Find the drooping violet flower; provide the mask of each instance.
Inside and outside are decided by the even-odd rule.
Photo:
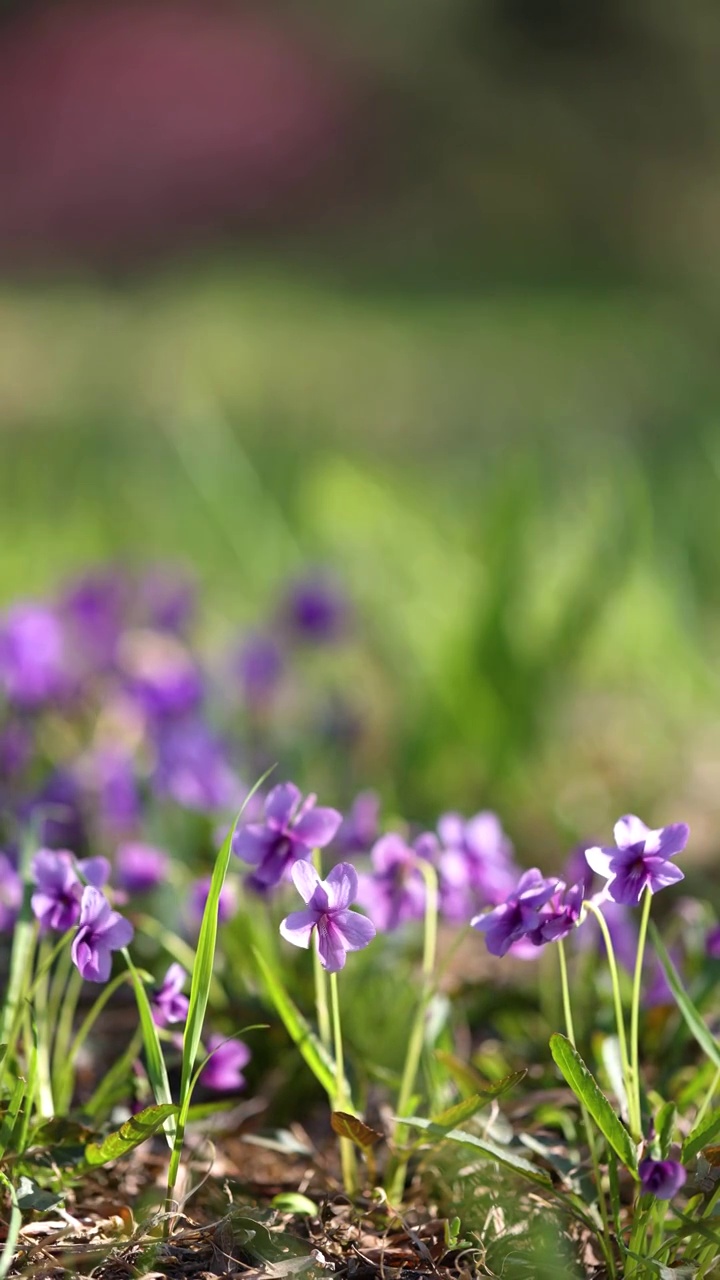
[[[536,945],[563,939],[576,927],[580,918],[581,909],[585,894],[585,888],[582,882],[567,888],[563,882],[559,881],[554,894],[542,909],[540,914],[541,922],[537,931],[529,936]]]
[[[290,913],[280,924],[280,933],[286,940],[299,947],[308,948],[314,933],[322,967],[328,972],[337,972],[345,966],[347,952],[362,949],[370,943],[377,933],[371,920],[348,909],[358,896],[358,876],[350,863],[337,864],[323,881],[312,863],[302,862],[294,863],[291,875],[296,888],[307,905],[304,910]]]
[[[192,924],[196,927],[200,925],[208,898],[211,884],[211,876],[206,876],[194,881],[190,888],[187,904],[188,915]],[[237,909],[237,895],[235,887],[232,883],[226,880],[219,895],[217,920],[219,924],[225,923],[233,917]]]
[[[443,916],[452,923],[466,922],[480,907],[502,903],[517,881],[518,871],[513,862],[513,848],[496,815],[489,811],[483,811],[468,820],[456,813],[447,813],[440,818],[438,828],[442,849],[438,862],[440,889],[440,906]]]
[[[0,853],[0,932],[5,933],[13,929],[22,904],[23,894],[23,886],[22,881],[14,865],[5,853]]]
[[[83,883],[87,883],[101,890],[108,883],[111,873],[111,865],[108,859],[103,856],[97,856],[76,861],[76,866],[80,874],[80,878]]]
[[[689,835],[689,827],[684,823],[678,823],[656,830],[649,829],[636,815],[626,815],[615,824],[614,831],[617,849],[596,847],[586,850],[586,860],[593,870],[608,881],[607,892],[612,900],[630,906],[638,905],[645,887],[652,894],[684,879],[684,873],[668,860],[685,848]]]
[[[545,879],[537,868],[532,868],[522,875],[515,890],[505,902],[491,911],[476,917],[470,922],[473,927],[484,933],[488,950],[493,955],[504,956],[513,944],[526,937],[532,938],[542,924],[541,910],[556,892],[558,884],[557,879]]]
[[[369,852],[379,837],[380,796],[374,791],[368,790],[357,794],[337,833],[336,843],[341,852],[347,856]]]
[[[34,881],[37,887],[31,898],[32,911],[42,927],[62,932],[72,927],[79,920],[82,884],[78,876],[73,856],[70,852],[42,849],[32,859],[31,870]]]
[[[150,996],[150,1002],[153,1019],[157,1026],[163,1027],[169,1024],[182,1022],[186,1020],[189,1005],[188,997],[182,994],[182,990],[188,975],[179,963],[173,963],[169,967],[163,981]]]
[[[261,893],[281,883],[294,863],[311,858],[314,849],[326,847],[334,837],[342,821],[342,815],[334,809],[316,807],[316,796],[312,793],[303,800],[298,788],[293,783],[283,783],[272,789],[265,801],[264,823],[253,823],[237,828],[233,842],[233,854],[255,868],[247,883]]]
[[[376,928],[382,932],[393,931],[405,923],[423,919],[426,895],[424,879],[418,865],[420,855],[417,848],[410,845],[398,834],[390,833],[380,837],[371,850],[372,873],[359,876],[358,902],[365,909]]]
[[[212,1090],[227,1092],[239,1090],[245,1087],[246,1081],[242,1071],[251,1059],[251,1051],[245,1043],[236,1039],[228,1039],[218,1034],[211,1034],[206,1043],[207,1052],[212,1055],[202,1070],[199,1079],[204,1086]]]
[[[272,636],[258,632],[247,636],[231,660],[231,671],[239,686],[244,700],[250,707],[257,709],[266,705],[276,690],[283,673],[284,663],[280,647]]]
[[[109,903],[102,893],[95,886],[88,885],[82,891],[79,926],[71,947],[72,960],[83,978],[88,981],[103,983],[109,979],[112,965],[111,953],[128,945],[132,939],[134,932],[132,924],[118,913],[112,910]]]
[[[327,643],[339,639],[346,630],[349,611],[348,600],[336,583],[327,576],[316,574],[298,580],[290,584],[281,609],[281,616],[291,636],[298,640],[313,643]]]
[[[639,1163],[639,1171],[643,1193],[652,1195],[659,1200],[670,1200],[686,1182],[687,1174],[682,1164],[673,1160],[657,1160],[647,1157]]]
[[[66,694],[70,684],[67,667],[63,631],[56,613],[46,606],[25,601],[10,609],[0,623],[0,681],[10,702],[21,709],[35,709]]]
[[[130,894],[146,893],[157,887],[165,879],[169,865],[169,859],[165,852],[153,846],[138,842],[129,842],[118,846],[115,857],[116,879],[119,888]]]

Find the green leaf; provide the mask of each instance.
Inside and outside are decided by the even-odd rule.
[[[267,993],[292,1040],[296,1045],[321,1086],[329,1096],[334,1097],[336,1091],[335,1068],[334,1062],[307,1021],[297,1008],[278,976],[271,968],[258,950],[253,948],[254,955],[261,972]]]
[[[655,924],[651,919],[649,926],[651,938],[669,986],[680,1011],[691,1033],[699,1045],[718,1069],[720,1069],[720,1046],[707,1027],[684,988],[676,969],[666,949]]]
[[[478,1151],[487,1158],[492,1160],[531,1181],[546,1188],[552,1188],[552,1183],[548,1175],[510,1149],[498,1146],[489,1141],[458,1129],[446,1130],[436,1125],[433,1121],[418,1117],[394,1117],[397,1123],[422,1129],[438,1139],[453,1141]]]
[[[64,1201],[64,1193],[57,1194],[42,1188],[35,1181],[23,1174],[19,1180],[16,1195],[19,1208],[23,1212],[46,1212]]]
[[[588,1111],[611,1147],[628,1170],[637,1178],[637,1153],[629,1133],[613,1109],[581,1057],[568,1038],[558,1032],[550,1037],[550,1048],[554,1061],[580,1102]]]
[[[450,1130],[454,1129],[466,1122],[479,1111],[487,1106],[487,1099],[477,1094],[463,1100],[451,1107],[446,1109],[432,1117],[433,1124],[439,1128]]]
[[[4,1156],[10,1144],[15,1126],[26,1091],[26,1082],[24,1078],[18,1077],[13,1088],[7,1108],[3,1116],[0,1128],[0,1159]]]
[[[720,1132],[720,1109],[715,1109],[701,1120],[699,1124],[695,1126],[685,1140],[682,1147],[682,1163],[688,1162],[705,1147],[711,1144]]]
[[[450,1076],[460,1089],[473,1096],[482,1098],[488,1101],[499,1097],[513,1088],[528,1074],[526,1070],[513,1071],[491,1085],[487,1083],[475,1068],[443,1050],[435,1050],[433,1055],[446,1069]]]
[[[286,1192],[277,1194],[271,1201],[271,1206],[283,1213],[316,1217],[319,1213],[319,1206],[312,1200],[299,1192]]]
[[[124,1155],[155,1134],[171,1115],[176,1115],[179,1109],[176,1105],[163,1104],[151,1106],[131,1117],[100,1143],[91,1143],[86,1146],[84,1156],[84,1168],[88,1169],[104,1165]]]

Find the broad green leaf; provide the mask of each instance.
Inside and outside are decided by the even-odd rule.
[[[331,1115],[331,1127],[339,1136],[348,1138],[363,1150],[369,1149],[383,1138],[383,1134],[367,1125],[359,1118],[351,1114],[340,1111],[334,1111]]]
[[[298,1192],[287,1192],[276,1195],[271,1201],[271,1206],[278,1211],[290,1214],[317,1217],[320,1211],[318,1205],[308,1197]]]
[[[487,1106],[487,1099],[481,1096],[475,1095],[462,1100],[453,1106],[442,1111],[432,1116],[432,1123],[439,1128],[450,1130],[454,1129],[463,1124],[479,1111]]]
[[[629,1113],[626,1085],[621,1059],[619,1041],[616,1035],[603,1037],[601,1045],[600,1054],[612,1092],[616,1095],[619,1103],[621,1116],[627,1120]]]
[[[550,1039],[550,1048],[554,1061],[580,1102],[590,1114],[609,1144],[629,1171],[637,1178],[637,1153],[629,1133],[613,1109],[581,1057],[568,1038],[556,1032]]]
[[[498,1146],[489,1141],[458,1129],[446,1130],[437,1126],[433,1121],[418,1117],[395,1117],[397,1123],[423,1129],[435,1138],[452,1141],[470,1147],[479,1152],[485,1157],[546,1188],[552,1187],[552,1183],[548,1175],[510,1149]]]
[[[498,1098],[516,1086],[527,1074],[526,1069],[513,1072],[489,1085],[475,1068],[443,1050],[435,1050],[433,1055],[445,1068],[455,1083],[470,1095],[482,1098],[487,1101]]]
[[[691,1033],[697,1042],[716,1067],[720,1069],[720,1046],[705,1024],[684,988],[676,969],[666,949],[655,924],[651,919],[649,926],[651,937],[668,984],[680,1011]]]
[[[682,1147],[682,1163],[689,1161],[705,1147],[713,1142],[720,1132],[720,1109],[715,1109],[701,1120],[700,1124],[695,1126],[685,1140]]]
[[[336,1091],[335,1068],[334,1062],[290,997],[279,977],[270,967],[257,949],[253,949],[254,955],[262,974],[267,993],[292,1040],[297,1046],[308,1065],[323,1088],[333,1098]]]
[[[100,1143],[91,1143],[86,1146],[84,1156],[84,1165],[87,1169],[104,1165],[124,1155],[155,1134],[171,1115],[177,1115],[178,1106],[164,1104],[151,1106],[131,1117]]]

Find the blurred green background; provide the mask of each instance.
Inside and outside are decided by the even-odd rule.
[[[26,137],[19,126],[3,182],[18,219],[0,217],[0,592],[3,601],[52,591],[63,575],[102,560],[179,561],[195,570],[206,598],[208,634],[228,634],[265,610],[289,575],[317,564],[335,569],[356,604],[356,630],[347,678],[369,724],[358,782],[380,786],[397,810],[428,823],[444,808],[498,808],[526,860],[550,862],[575,839],[604,832],[619,812],[638,811],[649,821],[689,820],[697,858],[713,859],[720,812],[720,373],[717,360],[718,209],[720,205],[720,18],[714,6],[505,0],[483,3],[426,1],[339,11],[337,6],[150,5],[175,40],[189,12],[231,25],[240,48],[258,29],[331,72],[327,111],[334,142],[323,162],[245,209],[246,154],[264,147],[262,130],[238,154],[227,191],[199,163],[235,108],[231,97],[189,142],[188,187],[149,178],[164,171],[162,130],[155,151],[143,142],[153,111],[172,115],[192,76],[183,63],[176,86],[157,40],[157,61],[126,81],[143,169],[117,144],[112,117],[88,97],[84,117],[97,120],[104,166],[136,190],[133,220],[108,214],[109,173],[66,139],[32,151],[47,122],[40,111]],[[32,90],[35,50],[66,40],[92,63],[98,46],[78,44],[91,10],[59,5],[49,29],[43,5],[7,9],[0,48],[21,98]],[[188,221],[182,210],[206,188],[214,200]],[[119,4],[113,14],[133,32],[141,9]],[[145,180],[162,223],[143,222]],[[142,97],[142,74],[163,82],[162,95]],[[271,74],[252,91],[273,99],[279,83]],[[74,80],[68,49],[59,102]]]

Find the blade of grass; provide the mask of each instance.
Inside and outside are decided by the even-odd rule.
[[[676,969],[667,951],[656,926],[650,921],[649,929],[656,952],[667,981],[675,1000],[688,1028],[696,1041],[716,1067],[720,1069],[720,1047],[704,1022],[684,988]]]
[[[125,947],[122,952],[131,974],[142,1030],[148,1076],[157,1105],[173,1105],[167,1070],[157,1028],[152,1016],[149,1000],[139,972],[134,965],[128,951]],[[177,1126],[174,1114],[168,1114],[164,1127],[167,1140],[172,1151]]]
[[[318,1081],[330,1098],[334,1096],[336,1086],[334,1060],[325,1049],[307,1021],[294,1004],[277,974],[275,974],[259,951],[253,948],[255,958],[263,978],[267,994],[290,1036]]]
[[[212,983],[217,939],[219,900],[225,881],[232,852],[232,845],[237,826],[248,803],[271,773],[271,768],[255,784],[246,797],[217,855],[211,878],[210,887],[204,910],[192,971],[188,1010],[183,1041],[180,1093],[180,1117],[176,1126],[168,1176],[168,1201],[172,1200],[172,1193],[177,1179],[184,1135],[183,1115],[187,1114],[189,1103],[188,1093],[197,1056]]]

